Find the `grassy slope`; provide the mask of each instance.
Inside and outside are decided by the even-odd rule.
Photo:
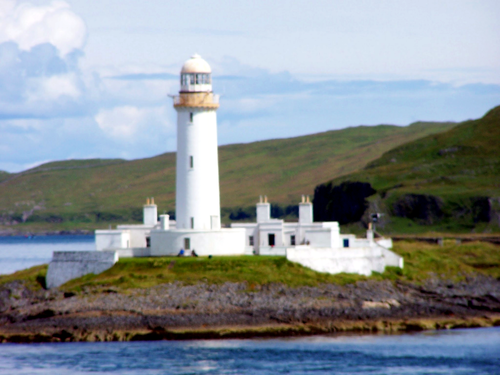
[[[318,182],[355,171],[394,147],[426,135],[447,130],[455,125],[451,123],[416,123],[406,127],[383,125],[372,127],[357,127],[288,139],[279,139],[252,143],[223,146],[219,148],[221,196],[222,207],[252,206],[260,194],[266,194],[273,203],[295,204],[301,194],[312,194],[314,187]],[[175,153],[167,153],[155,157],[131,161],[117,160],[72,160],[49,163],[19,174],[9,175],[8,179],[0,183],[0,215],[17,213],[19,217],[25,212],[37,207],[42,209],[33,211],[34,215],[51,213],[75,219],[76,227],[89,226],[85,221],[94,222],[95,211],[120,215],[124,211],[134,208],[140,209],[147,196],[154,196],[160,212],[175,210]],[[55,225],[34,223],[43,230]],[[109,221],[109,215],[103,217],[102,221]]]
[[[190,284],[201,282],[216,284],[227,282],[248,282],[250,290],[260,284],[280,283],[290,286],[313,286],[323,283],[334,283],[345,284],[368,279],[381,280],[399,280],[419,283],[429,278],[439,278],[447,280],[461,280],[468,275],[481,274],[500,278],[500,252],[498,246],[482,242],[472,242],[457,246],[454,241],[445,241],[443,246],[407,241],[395,243],[394,251],[404,257],[405,265],[403,270],[390,267],[382,274],[375,274],[368,278],[363,276],[348,274],[331,275],[316,272],[288,261],[283,257],[257,257],[253,256],[201,258],[123,258],[112,268],[99,275],[88,275],[65,284],[61,289],[68,290],[79,290],[85,287],[105,288],[114,287],[124,290],[131,288],[145,288],[164,283],[179,282]],[[47,266],[38,266],[9,275],[0,276],[0,284],[16,280],[25,280],[34,288],[40,288]]]
[[[5,180],[10,177],[10,174],[8,172],[4,171],[0,171],[0,182],[4,181]]]
[[[483,196],[500,198],[500,106],[491,110],[481,119],[463,122],[447,132],[428,136],[400,146],[387,152],[380,158],[370,163],[362,170],[333,180],[333,184],[338,184],[344,181],[368,181],[385,199],[377,204],[389,211],[392,202],[402,195],[408,193],[432,195],[442,198],[449,209],[454,205],[466,206],[469,198]],[[420,230],[405,219],[393,220],[395,232]],[[448,222],[441,227],[436,227],[435,231],[453,231],[461,229]],[[478,230],[492,230],[485,224],[479,225]],[[433,228],[421,229],[428,230]]]

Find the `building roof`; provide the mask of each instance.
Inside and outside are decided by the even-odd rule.
[[[211,73],[211,69],[209,64],[197,54],[194,54],[191,58],[186,61],[182,67],[181,71],[181,75],[183,73]]]

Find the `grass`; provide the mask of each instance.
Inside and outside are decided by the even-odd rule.
[[[377,277],[388,278],[394,278],[414,282],[420,282],[433,277],[446,280],[452,280],[457,281],[462,280],[471,275],[478,274],[487,275],[496,278],[500,278],[500,247],[486,242],[471,242],[457,245],[455,240],[445,240],[443,246],[434,245],[422,242],[404,241],[395,243],[394,251],[404,258],[404,269],[402,270],[391,268],[383,274]]]
[[[175,153],[168,153],[153,157],[129,161],[114,159],[73,160],[52,162],[18,174],[0,174],[0,220],[24,222],[23,231],[40,230],[39,223],[47,223],[51,229],[62,230],[64,225],[75,227],[94,224],[104,228],[110,223],[141,221],[142,207],[147,197],[154,196],[160,213],[171,212],[175,209]],[[316,185],[327,180],[356,171],[394,147],[430,134],[444,131],[454,127],[454,123],[419,123],[404,127],[384,125],[369,127],[356,127],[287,139],[279,139],[223,146],[219,148],[221,207],[232,208],[253,206],[260,195],[267,195],[271,202],[284,205],[297,204],[301,194],[313,194]],[[0,229],[16,229],[10,225]]]
[[[120,289],[145,288],[165,283],[180,282],[190,285],[202,282],[210,284],[221,284],[227,282],[247,282],[250,290],[265,284],[278,283],[293,287],[302,286],[313,286],[323,283],[332,283],[343,284],[355,282],[360,278],[355,275],[331,275],[319,273],[294,263],[288,261],[283,257],[238,256],[238,257],[224,256],[226,257],[172,258],[123,258],[112,268],[99,275],[89,275],[65,284],[65,288],[72,290],[79,290],[84,287],[116,287]]]
[[[0,285],[16,281],[22,281],[29,289],[36,290],[45,287],[45,278],[47,271],[47,265],[39,265],[23,270],[18,271],[14,273],[6,275],[0,275]]]
[[[364,169],[331,180],[333,187],[345,181],[356,181],[369,182],[378,193],[369,198],[372,211],[383,212],[388,220],[381,225],[386,233],[421,233],[430,231],[459,233],[475,231],[490,232],[500,232],[500,223],[495,218],[495,212],[500,212],[500,186],[498,177],[500,173],[500,148],[497,143],[500,138],[500,106],[493,109],[480,119],[461,123],[446,132],[430,135],[399,146],[385,153],[379,158],[368,164]],[[413,220],[397,217],[394,208],[396,202],[404,198],[407,194],[432,195],[442,202],[442,217],[434,223],[417,219]],[[475,215],[474,202],[484,197],[489,198],[491,217],[489,222]]]
[[[375,273],[369,277],[351,274],[340,274],[334,275],[319,273],[294,263],[288,261],[283,257],[245,256],[233,257],[220,257],[178,258],[174,257],[152,258],[123,258],[112,268],[98,275],[90,274],[66,283],[61,289],[71,291],[79,291],[85,288],[100,290],[114,288],[123,291],[134,288],[146,288],[166,283],[179,282],[186,284],[195,284],[201,282],[212,284],[221,284],[227,282],[247,282],[249,290],[258,290],[260,286],[272,283],[280,283],[291,287],[306,286],[315,286],[326,283],[345,285],[367,280],[377,280],[404,281],[420,283],[430,278],[459,281],[469,276],[480,274],[500,278],[500,247],[484,242],[471,242],[458,245],[453,240],[446,240],[443,246],[433,245],[421,242],[403,241],[395,243],[394,251],[404,257],[405,266],[403,270],[395,267],[387,267],[384,273]],[[17,280],[26,281],[32,289],[43,287],[46,266],[37,266],[11,275],[0,276],[0,284]]]

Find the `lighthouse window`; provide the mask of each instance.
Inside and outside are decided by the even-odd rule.
[[[193,74],[189,74],[190,78],[190,83],[191,85],[195,84],[195,75]]]
[[[190,121],[192,124],[194,117],[194,116],[193,112],[190,112],[190,116],[189,119],[190,117]]]
[[[249,236],[249,246],[254,246],[254,236]]]
[[[290,238],[290,244],[293,246],[297,245],[296,244],[296,239],[295,235],[291,235]]]
[[[194,161],[193,156],[190,156],[190,168],[192,169],[194,166]]]
[[[191,227],[191,229],[194,229],[194,217],[191,217],[190,221]]]

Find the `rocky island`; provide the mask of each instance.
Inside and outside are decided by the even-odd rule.
[[[315,272],[288,261],[282,257],[153,258],[120,260],[114,267],[100,275],[89,275],[48,291],[42,287],[46,265],[0,277],[0,342],[116,341],[178,339],[265,337],[322,334],[343,332],[386,333],[432,329],[493,326],[500,326],[500,252],[495,244],[469,243],[458,246],[450,241],[442,246],[409,242],[398,242],[394,249],[407,259],[405,270],[389,267],[386,272],[368,277],[356,275],[328,275]]]

